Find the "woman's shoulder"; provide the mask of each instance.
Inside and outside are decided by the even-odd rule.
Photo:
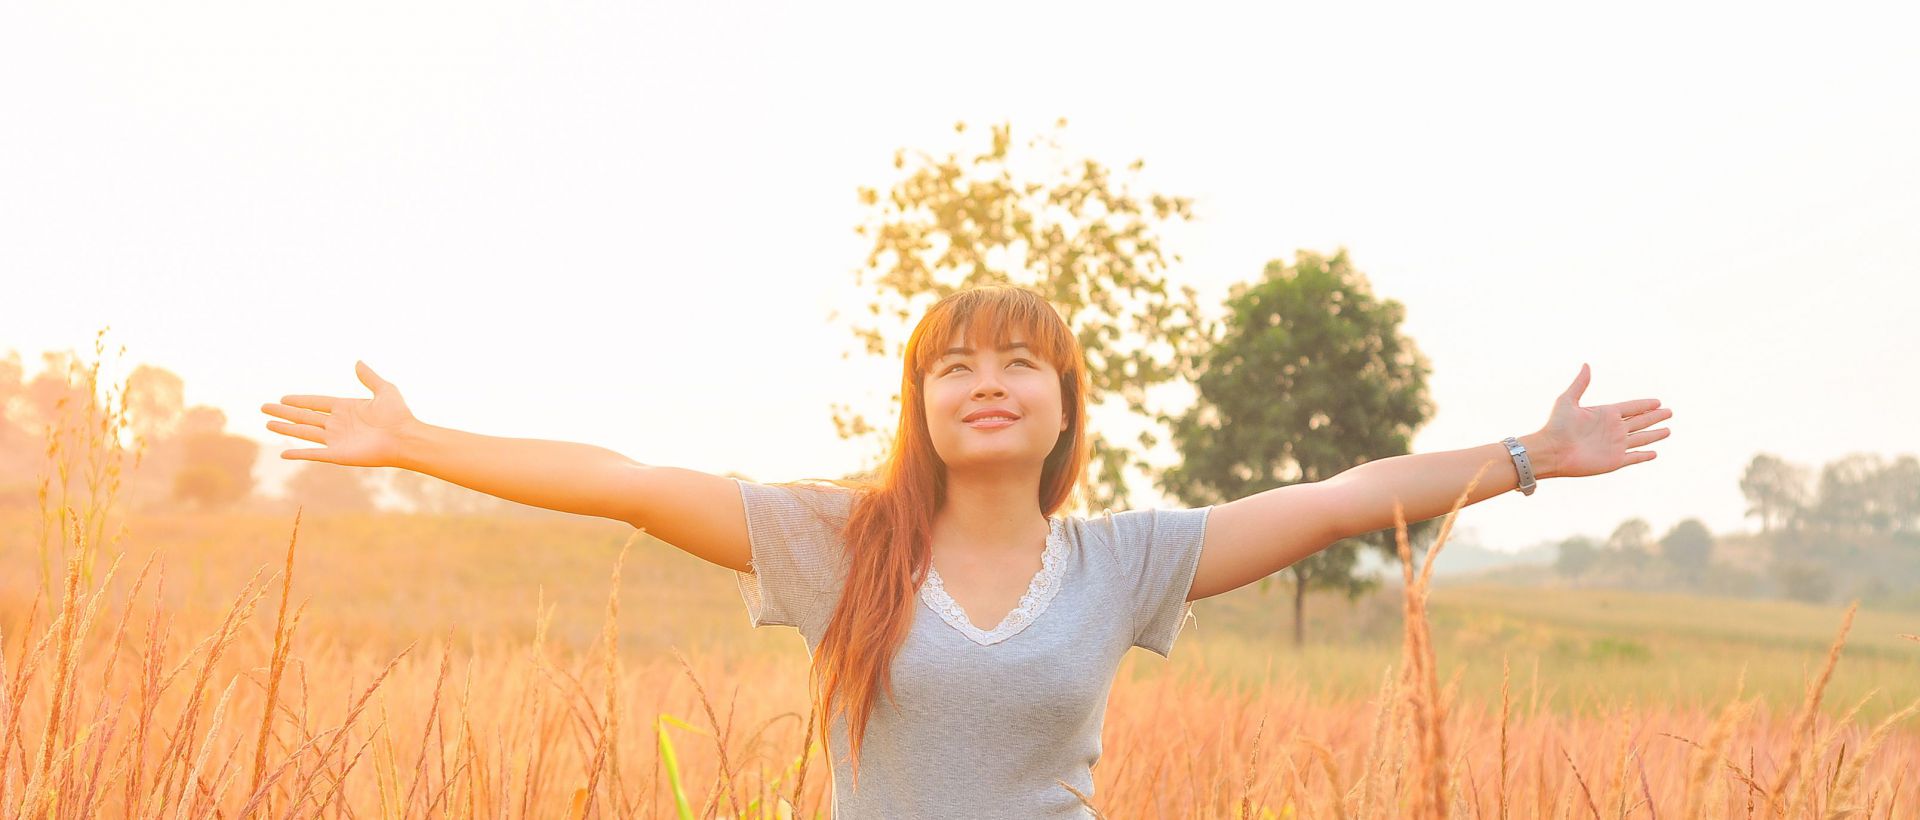
[[[1151,507],[1117,511],[1110,508],[1087,516],[1061,515],[1068,535],[1079,543],[1096,545],[1111,557],[1122,559],[1150,550],[1155,542],[1202,528],[1210,507],[1186,508]]]
[[[755,505],[810,511],[822,517],[843,521],[848,517],[855,501],[867,492],[859,487],[837,484],[827,480],[817,479],[763,483],[736,476],[735,480],[740,486],[743,498],[750,506]]]

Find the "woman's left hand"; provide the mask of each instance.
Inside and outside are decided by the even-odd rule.
[[[1669,408],[1661,408],[1659,399],[1642,399],[1584,408],[1577,403],[1590,381],[1590,368],[1583,363],[1581,371],[1567,391],[1558,398],[1541,435],[1552,441],[1556,456],[1552,473],[1554,477],[1574,477],[1604,474],[1625,466],[1651,460],[1657,456],[1653,451],[1630,451],[1668,437],[1670,429],[1646,429],[1652,425],[1671,418],[1674,412]]]

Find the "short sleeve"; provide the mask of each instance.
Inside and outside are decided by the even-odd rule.
[[[1125,575],[1133,609],[1134,644],[1167,658],[1192,606],[1186,599],[1199,563],[1210,506],[1187,509],[1154,509],[1109,513],[1106,530]]]
[[[844,573],[842,531],[851,507],[852,491],[838,488],[797,485],[767,485],[734,478],[740,487],[752,553],[748,571],[735,574],[753,626],[784,625],[806,630],[808,625],[824,623]]]

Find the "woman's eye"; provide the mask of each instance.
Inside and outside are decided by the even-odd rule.
[[[953,364],[943,370],[940,375],[945,375],[953,372],[957,369],[966,368],[965,364]],[[1032,362],[1025,359],[1016,359],[1009,362],[1009,365],[1014,364],[1023,364],[1031,368],[1038,367]]]

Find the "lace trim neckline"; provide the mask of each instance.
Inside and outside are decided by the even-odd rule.
[[[1042,566],[1031,580],[1027,590],[1014,609],[1008,612],[999,625],[990,630],[981,630],[970,621],[963,609],[946,590],[938,571],[929,564],[927,576],[920,590],[921,598],[941,619],[977,644],[985,646],[1001,642],[1020,632],[1043,614],[1060,588],[1068,547],[1064,532],[1064,520],[1054,516],[1042,556]]]

